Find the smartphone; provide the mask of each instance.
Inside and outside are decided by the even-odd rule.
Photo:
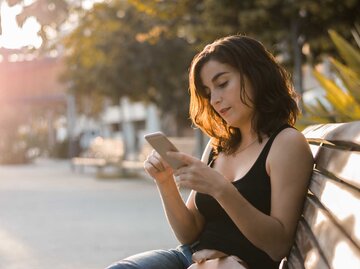
[[[186,165],[186,164],[176,159],[169,157],[165,152],[172,151],[178,152],[179,151],[171,141],[161,132],[154,132],[156,133],[151,133],[144,136],[144,137],[147,141],[159,154],[173,169],[177,169],[181,167]]]

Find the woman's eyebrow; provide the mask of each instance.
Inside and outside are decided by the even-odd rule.
[[[220,72],[215,75],[214,76],[211,80],[213,84],[220,76],[221,76],[225,74],[230,73],[225,71],[224,72]],[[202,87],[205,88],[209,88],[204,84],[202,82]]]
[[[214,82],[221,76],[225,74],[230,73],[228,72],[224,71],[226,72],[220,72],[215,75],[212,79],[211,81]]]

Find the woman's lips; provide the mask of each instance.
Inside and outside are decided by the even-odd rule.
[[[229,106],[228,108],[224,108],[219,111],[221,115],[225,115],[230,108]]]

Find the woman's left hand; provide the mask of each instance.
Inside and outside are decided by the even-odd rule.
[[[187,165],[175,170],[173,174],[178,185],[182,187],[194,190],[198,192],[204,193],[215,197],[218,192],[222,190],[222,189],[229,181],[225,179],[225,177],[214,169],[208,166],[197,158],[181,152],[168,152],[167,154],[171,157],[183,162],[187,164]]]

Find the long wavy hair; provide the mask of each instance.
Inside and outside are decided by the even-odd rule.
[[[299,113],[299,109],[297,103],[298,97],[293,87],[290,76],[283,67],[279,65],[272,54],[266,50],[264,46],[258,41],[252,38],[241,35],[235,35],[219,39],[208,45],[199,53],[193,59],[190,67],[189,76],[190,106],[190,117],[195,125],[212,138],[213,147],[217,152],[221,151],[227,154],[231,154],[235,153],[241,142],[242,137],[239,129],[229,126],[213,108],[210,103],[210,100],[202,82],[200,75],[201,70],[208,61],[213,60],[230,66],[239,71],[241,84],[239,91],[239,98],[243,103],[247,104],[244,81],[245,76],[251,84],[253,91],[252,106],[254,110],[252,121],[252,127],[258,135],[259,143],[264,135],[270,136],[277,128],[286,123],[293,126]]]

